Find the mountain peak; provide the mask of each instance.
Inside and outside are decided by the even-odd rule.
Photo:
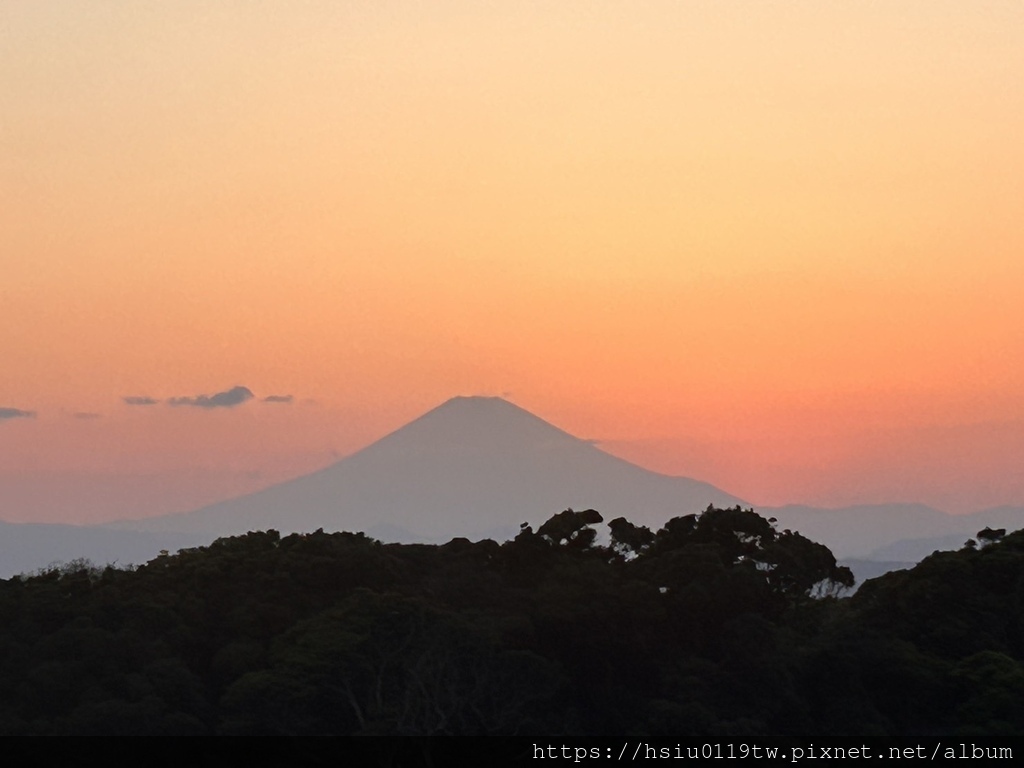
[[[489,410],[507,410],[516,411],[533,416],[529,412],[506,399],[499,396],[469,395],[457,395],[448,399],[432,410],[449,409],[472,409],[478,412]]]
[[[364,450],[387,444],[415,442],[421,446],[429,445],[439,450],[443,444],[451,448],[500,442],[509,446],[534,444],[538,442],[569,441],[581,444],[586,443],[504,398],[492,396],[457,396],[451,398],[378,441]]]
[[[499,395],[489,394],[458,394],[444,400],[440,406],[446,406],[450,403],[461,402],[507,402],[511,405],[512,403]]]

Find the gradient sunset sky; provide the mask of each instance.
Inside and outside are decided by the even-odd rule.
[[[921,501],[955,513],[1024,502],[1024,5],[1016,0],[530,2],[203,1],[12,0],[0,11],[0,520],[86,522],[186,510],[327,465],[457,394],[500,395],[608,451],[655,470],[700,478],[757,504]]]

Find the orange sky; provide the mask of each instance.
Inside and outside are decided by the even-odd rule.
[[[181,509],[317,467],[364,445],[454,394],[502,394],[553,423],[653,469],[699,477],[755,503],[924,501],[954,512],[1024,501],[1024,358],[1024,224],[1024,6],[1017,2],[930,0],[878,3],[642,2],[455,2],[128,3],[92,1],[0,5],[0,407],[36,414],[0,420],[0,488],[10,488],[0,519],[95,520]],[[121,398],[211,395],[239,384],[257,398],[230,410],[129,406]],[[292,394],[290,405],[258,402],[271,394]],[[82,484],[104,488],[83,508]]]

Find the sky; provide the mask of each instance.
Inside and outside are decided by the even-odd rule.
[[[0,520],[87,523],[187,510],[328,465],[455,395],[500,395],[606,450],[654,470],[703,479],[755,504],[924,502],[953,513],[1024,502],[1024,219],[1024,4],[1017,0],[761,1],[737,0],[334,2],[13,0],[0,9]]]

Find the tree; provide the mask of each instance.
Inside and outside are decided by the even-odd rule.
[[[725,509],[709,506],[702,514],[674,518],[668,521],[649,544],[643,546],[644,534],[627,523],[618,523],[619,535],[641,543],[644,560],[657,559],[676,551],[688,553],[686,558],[691,561],[700,556],[713,558],[723,567],[756,570],[773,592],[790,597],[823,596],[837,594],[855,583],[849,568],[839,566],[828,548],[789,530],[778,531],[774,523],[760,516],[751,509],[745,510],[738,506]],[[681,562],[680,567],[692,569],[692,562]]]
[[[596,531],[589,526],[602,522],[603,518],[596,510],[590,509],[577,512],[569,508],[546,521],[538,530],[537,534],[553,545],[564,545],[576,549],[587,549],[592,545],[596,537]]]
[[[645,526],[638,526],[626,520],[623,516],[612,520],[609,524],[613,552],[626,559],[638,556],[649,548],[655,540],[655,535]]]

